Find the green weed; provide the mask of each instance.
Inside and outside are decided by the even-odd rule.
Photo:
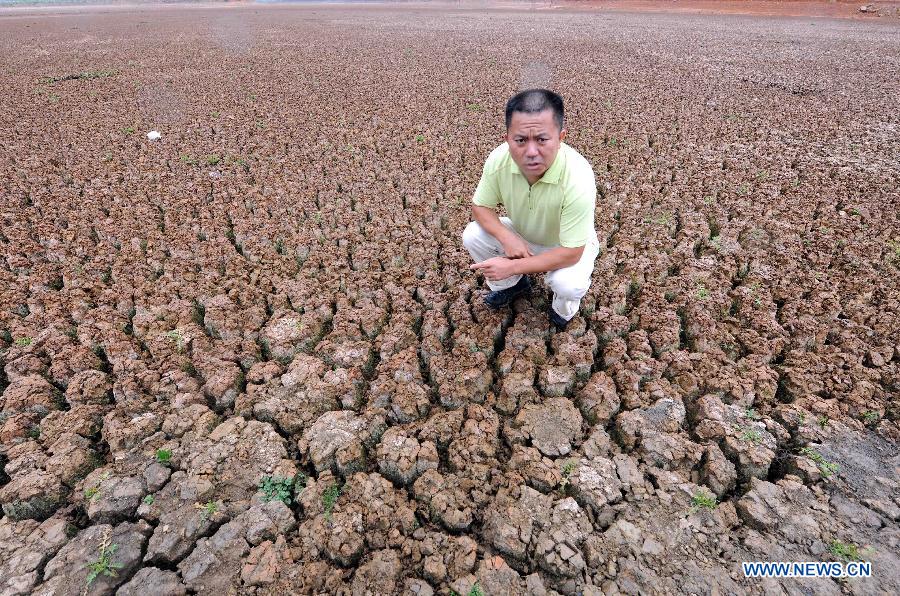
[[[23,337],[15,339],[15,344],[20,347],[26,347],[32,344],[32,338],[28,337]]]
[[[172,454],[171,450],[162,449],[158,449],[155,454],[156,462],[164,466],[169,466],[171,463]]]
[[[200,509],[200,516],[201,520],[206,520],[216,514],[219,510],[219,505],[214,501],[209,501],[206,503],[201,505],[200,503],[195,503],[195,508]]]
[[[86,568],[90,569],[86,580],[89,587],[95,579],[101,575],[109,577],[117,577],[117,570],[121,569],[123,565],[119,563],[113,563],[112,558],[118,547],[116,544],[109,544],[109,530],[107,530],[103,537],[100,546],[98,559],[88,564]]]
[[[863,421],[867,424],[872,424],[877,423],[880,419],[880,413],[874,410],[870,410],[862,413],[861,417]]]
[[[700,491],[693,495],[691,501],[691,513],[695,512],[702,508],[709,509],[711,510],[716,508],[718,502],[715,496],[708,494],[704,491]]]
[[[332,512],[343,489],[336,482],[326,489],[322,496],[322,502],[325,513],[325,517],[327,520],[331,520]]]
[[[831,476],[839,470],[839,466],[837,464],[827,461],[820,453],[813,449],[808,447],[805,447],[800,450],[800,453],[810,458],[817,466],[823,478],[827,478]]]
[[[835,539],[829,545],[829,552],[836,557],[849,561],[861,560],[861,554],[857,545],[853,543],[845,543]]]
[[[275,500],[279,500],[288,505],[292,504],[293,498],[292,494],[295,482],[294,478],[288,478],[277,476],[263,476],[259,482],[258,489],[263,495],[263,501],[268,502]]]
[[[570,483],[570,478],[571,474],[575,471],[577,463],[576,461],[568,461],[563,465],[562,469],[562,473],[560,482],[559,487],[562,492],[566,491],[568,486]]]
[[[151,494],[147,494],[143,499],[143,503],[147,505],[152,505],[155,501],[155,496]]]

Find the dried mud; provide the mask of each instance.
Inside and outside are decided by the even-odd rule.
[[[244,7],[2,15],[0,193],[0,419],[0,581],[3,594],[209,593],[612,594],[618,593],[900,593],[898,460],[900,372],[900,187],[897,27],[875,22],[601,13]],[[563,334],[549,328],[541,291],[497,313],[482,304],[483,281],[470,274],[460,237],[484,157],[500,141],[503,101],[521,86],[552,85],[568,99],[569,142],[594,164],[598,185],[597,227],[603,247],[581,312]],[[836,560],[843,555],[872,560],[874,577],[854,580],[749,580],[739,570],[746,560]],[[271,482],[296,477],[280,494]]]

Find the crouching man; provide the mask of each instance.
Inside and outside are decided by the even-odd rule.
[[[551,322],[561,331],[578,311],[581,299],[589,289],[594,262],[600,250],[594,224],[596,189],[594,174],[587,160],[563,141],[565,137],[563,99],[557,94],[544,88],[520,92],[508,101],[505,112],[506,142],[491,152],[484,166],[483,174],[474,194],[472,212],[474,220],[463,231],[463,243],[475,262],[470,268],[482,272],[491,291],[485,297],[486,304],[494,308],[506,306],[519,296],[530,292],[532,283],[529,274],[546,272],[545,280],[554,294],[548,313]],[[502,203],[509,217],[499,217],[496,210]]]

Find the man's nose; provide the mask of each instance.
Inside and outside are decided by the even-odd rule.
[[[537,143],[533,142],[528,142],[526,145],[526,156],[533,157],[538,155],[538,148]]]

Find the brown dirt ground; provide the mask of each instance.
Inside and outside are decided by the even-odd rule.
[[[0,465],[0,594],[146,593],[340,594],[898,593],[900,390],[900,177],[896,22],[882,18],[846,19],[612,11],[308,6],[179,7],[9,10],[0,15]],[[486,308],[460,238],[484,158],[500,141],[504,100],[521,87],[555,87],[567,99],[569,142],[594,165],[598,189],[596,225],[603,247],[580,313],[564,333],[548,327],[543,290],[497,313]],[[857,558],[873,562],[871,579],[761,580],[743,577],[741,560],[845,561]]]

